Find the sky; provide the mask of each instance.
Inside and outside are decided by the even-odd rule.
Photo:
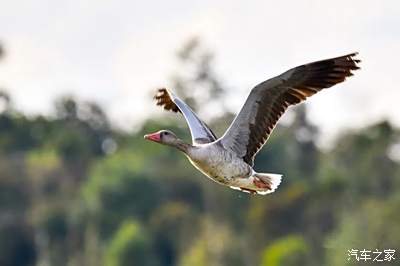
[[[72,95],[84,100],[98,101],[106,110],[115,124],[123,128],[133,128],[147,117],[162,113],[151,101],[150,95],[159,87],[171,87],[171,76],[178,68],[175,54],[187,40],[195,36],[199,37],[207,48],[215,53],[215,68],[222,80],[232,91],[231,111],[239,110],[251,88],[258,83],[281,73],[300,64],[358,51],[362,69],[347,81],[312,97],[307,101],[310,119],[322,128],[322,133],[332,136],[343,129],[362,127],[386,118],[400,127],[399,104],[400,93],[398,64],[400,57],[400,0],[314,1],[230,1],[192,0],[182,1],[82,0],[56,1],[52,0],[16,1],[0,0],[0,40],[7,54],[0,62],[0,88],[4,88],[10,93],[17,108],[31,114],[51,114],[54,110],[54,100],[64,95]]]

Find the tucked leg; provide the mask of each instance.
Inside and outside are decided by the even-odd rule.
[[[264,189],[268,189],[271,190],[271,182],[268,180],[263,180],[257,177],[255,177],[253,181],[253,183],[256,187]]]

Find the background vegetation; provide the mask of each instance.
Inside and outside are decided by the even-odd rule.
[[[400,249],[400,131],[385,120],[353,132],[343,132],[329,150],[322,150],[316,144],[319,134],[318,127],[308,121],[304,104],[293,110],[294,118],[290,125],[277,127],[266,148],[261,151],[256,162],[256,169],[284,174],[283,182],[275,193],[267,196],[252,196],[215,184],[196,171],[179,152],[143,140],[143,134],[167,127],[189,141],[188,131],[183,120],[171,114],[149,120],[134,132],[124,132],[114,128],[102,108],[94,103],[66,97],[55,102],[56,113],[51,116],[32,116],[15,109],[13,101],[3,89],[0,95],[0,265],[114,266],[135,265],[146,266],[183,265],[263,265],[338,265],[351,264],[347,259],[347,249]],[[191,71],[174,74],[175,89],[182,95],[201,113],[211,106],[216,112],[210,115],[212,126],[220,135],[233,117],[225,107],[227,90],[212,68],[212,54],[202,48],[198,41],[192,39],[177,55],[183,68]]]

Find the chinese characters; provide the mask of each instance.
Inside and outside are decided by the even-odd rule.
[[[347,254],[348,256],[347,260],[349,261],[368,262],[366,261],[375,262],[383,262],[385,261],[390,262],[395,260],[395,256],[394,255],[396,250],[394,249],[385,249],[381,251],[377,249],[371,251],[371,250],[364,249],[360,250],[356,249],[350,249]]]

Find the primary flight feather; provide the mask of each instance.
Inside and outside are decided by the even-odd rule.
[[[225,133],[221,138],[217,138],[210,128],[201,120],[197,116],[185,102],[166,89],[159,89],[155,97],[157,104],[167,110],[181,113],[185,118],[190,130],[192,138],[192,144],[186,143],[178,138],[171,131],[163,130],[145,136],[146,139],[174,147],[185,153],[189,160],[197,169],[216,182],[246,192],[265,195],[274,191],[281,182],[281,174],[259,173],[253,171],[254,157],[267,141],[278,120],[289,106],[297,104],[321,90],[342,82],[348,77],[353,75],[351,71],[359,69],[357,65],[361,60],[355,59],[356,53],[347,55],[305,64],[291,69],[278,76],[267,80],[254,87],[251,91],[241,110]]]

